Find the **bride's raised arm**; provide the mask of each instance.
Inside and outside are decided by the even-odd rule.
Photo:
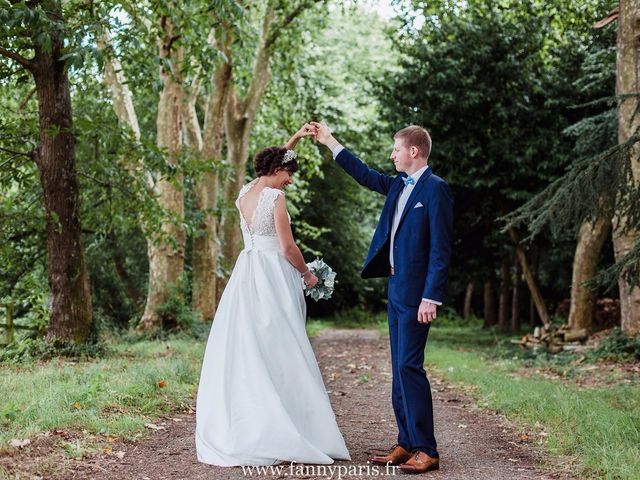
[[[301,138],[309,136],[314,136],[317,132],[317,128],[309,123],[305,123],[283,146],[289,150],[293,150]]]

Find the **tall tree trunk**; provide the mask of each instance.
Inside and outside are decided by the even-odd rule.
[[[199,312],[202,319],[206,321],[212,321],[216,310],[217,262],[218,253],[217,248],[217,219],[214,213],[218,192],[218,174],[214,171],[206,171],[196,180],[195,191],[195,210],[200,212],[202,219],[198,227],[198,233],[194,239],[193,250],[193,277],[192,306],[193,310]],[[213,90],[208,100],[205,113],[204,136],[200,159],[208,164],[213,164],[221,160],[222,145],[224,130],[224,114],[229,95],[231,78],[231,65],[225,62],[219,65],[213,77]]]
[[[529,324],[531,327],[535,327],[537,323],[537,320],[536,309],[532,295],[529,295]]]
[[[48,271],[50,320],[47,335],[48,340],[59,340],[66,343],[82,344],[88,340],[93,321],[90,290],[81,238],[80,201],[75,161],[75,140],[72,128],[72,111],[68,78],[64,62],[59,60],[63,46],[59,33],[51,30],[51,49],[44,49],[34,38],[35,56],[32,62],[38,100],[40,141],[34,156],[39,170],[44,202],[47,238]],[[62,17],[62,11],[56,2],[50,2],[49,11],[57,20]]]
[[[516,254],[522,268],[525,279],[538,314],[544,326],[550,326],[550,319],[547,308],[534,276],[528,264],[525,252],[520,242],[519,237],[514,229],[509,229],[509,234],[516,248]]]
[[[509,293],[510,293],[509,286],[510,268],[508,255],[505,253],[501,262],[500,277],[499,309],[498,314],[498,327],[501,331],[506,332],[509,330],[508,319]]]
[[[471,315],[471,304],[474,290],[475,282],[470,281],[467,286],[465,293],[464,303],[463,308],[463,317],[468,319]]]
[[[136,140],[140,140],[141,133],[137,116],[134,106],[132,93],[127,82],[120,62],[114,51],[109,33],[104,30],[99,37],[97,42],[100,49],[107,52],[104,65],[104,81],[108,88],[111,94],[113,108],[119,121],[130,128],[133,135]]]
[[[484,282],[483,293],[483,309],[484,327],[488,328],[494,325],[496,321],[495,298],[493,290],[493,286],[491,280],[487,280]]]
[[[640,3],[636,0],[620,0],[619,7],[617,42],[617,62],[616,95],[637,95],[640,91]],[[632,334],[640,334],[640,287],[632,287],[621,277],[619,281],[619,289],[621,312],[621,327],[623,331]],[[620,143],[627,141],[640,127],[640,116],[637,111],[639,101],[637,97],[631,96],[622,100],[618,108],[617,118],[618,122],[618,139]],[[640,232],[633,230],[623,233],[628,221],[627,218],[616,215],[613,221],[613,242],[616,261],[621,260],[631,249],[640,236]],[[640,180],[640,146],[637,142],[633,147],[630,160],[634,180],[637,184]]]
[[[234,203],[240,189],[245,181],[250,133],[263,95],[270,80],[270,69],[269,65],[271,53],[270,48],[275,40],[271,29],[275,14],[274,7],[270,2],[263,21],[261,41],[258,46],[252,74],[252,80],[244,99],[240,99],[232,83],[230,88],[229,97],[225,114],[225,129],[226,133],[229,164],[231,168],[231,178],[226,184],[224,190],[224,211],[221,223],[222,251],[222,261],[224,277],[218,281],[217,290],[218,299],[227,283],[229,273],[241,249],[242,238],[239,226],[239,216],[237,211],[234,207]]]
[[[160,232],[152,234],[152,238],[147,247],[149,262],[149,280],[147,300],[144,313],[138,325],[138,330],[155,330],[163,325],[158,310],[168,299],[172,289],[179,281],[184,269],[185,235],[183,226],[184,208],[184,199],[181,173],[172,178],[161,177],[154,186],[154,193],[164,212],[172,218],[163,222]],[[157,145],[166,150],[166,162],[170,167],[179,168],[178,157],[182,147],[182,114],[183,90],[181,72],[183,57],[183,50],[181,46],[176,45],[177,36],[169,19],[164,16],[161,20],[164,36],[159,46],[159,56],[171,65],[173,71],[166,71],[164,66],[160,66],[160,75],[163,82],[163,87],[158,104],[157,123]]]
[[[109,89],[111,95],[112,105],[120,123],[129,128],[135,140],[139,141],[141,137],[141,133],[138,119],[133,100],[133,96],[126,78],[121,64],[114,51],[110,36],[108,31],[103,31],[99,37],[97,42],[100,49],[106,52],[104,66],[104,81]],[[147,169],[142,161],[138,160],[134,163],[124,159],[125,163],[125,167],[130,175],[134,178],[144,176],[146,186],[152,190],[155,183],[150,173]]]
[[[596,273],[601,249],[610,231],[611,223],[608,219],[599,218],[594,222],[584,222],[580,228],[573,263],[570,312],[568,322],[571,330],[585,329],[592,332],[595,305],[597,292],[583,283],[592,279]]]
[[[521,279],[522,273],[520,264],[516,255],[514,266],[514,275],[511,306],[511,331],[515,333],[519,332],[521,328],[521,322],[520,309],[522,293],[522,284]]]
[[[531,250],[531,254],[532,260],[531,275],[533,279],[533,283],[537,285],[537,281],[539,268],[540,257],[539,250],[534,247]],[[529,298],[529,327],[535,327],[538,323],[538,317],[534,297],[531,293],[527,290]]]
[[[208,232],[206,231],[207,221],[211,214],[207,210],[205,204],[206,200],[207,187],[203,180],[204,172],[199,172],[195,179],[194,192],[194,213],[202,217],[193,236],[192,253],[192,269],[193,273],[192,286],[192,310],[199,312],[201,318],[205,319],[203,312],[198,310],[196,306],[202,302],[203,291],[210,282],[215,282],[215,278],[208,279],[204,271],[206,267],[207,259],[203,250],[207,248],[208,243],[204,237]],[[203,140],[196,107],[199,98],[201,81],[198,77],[192,84],[189,94],[185,96],[182,115],[183,119],[184,143],[189,149],[189,155],[193,156],[199,163],[205,166],[202,156]]]
[[[234,206],[235,199],[246,178],[246,165],[248,157],[248,144],[251,127],[247,118],[242,115],[236,115],[238,99],[233,91],[226,117],[226,134],[229,164],[231,168],[230,177],[224,188],[224,211],[221,224],[223,268],[226,277],[230,271],[241,249],[242,240],[238,213]],[[226,284],[226,279],[221,282],[223,289]]]

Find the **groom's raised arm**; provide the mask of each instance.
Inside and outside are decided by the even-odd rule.
[[[331,134],[330,130],[324,123],[310,122],[317,130],[316,139],[330,149],[336,162],[351,176],[360,184],[372,190],[382,194],[387,195],[394,178],[370,168],[350,151],[342,146]]]

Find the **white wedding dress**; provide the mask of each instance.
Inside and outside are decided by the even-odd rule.
[[[249,225],[240,211],[239,199],[255,185],[255,181],[243,187],[236,202],[240,215],[245,248],[240,254],[218,307],[205,351],[197,398],[196,417],[196,448],[199,461],[220,466],[259,465],[294,462],[316,464],[330,464],[336,459],[351,460],[338,426],[317,363],[305,330],[306,308],[300,274],[281,253],[273,217],[274,203],[281,190],[266,187],[260,193],[256,208]]]

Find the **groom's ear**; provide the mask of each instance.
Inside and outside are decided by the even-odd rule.
[[[414,158],[418,156],[419,152],[418,148],[415,146],[411,146],[409,150],[411,156],[414,157]]]

